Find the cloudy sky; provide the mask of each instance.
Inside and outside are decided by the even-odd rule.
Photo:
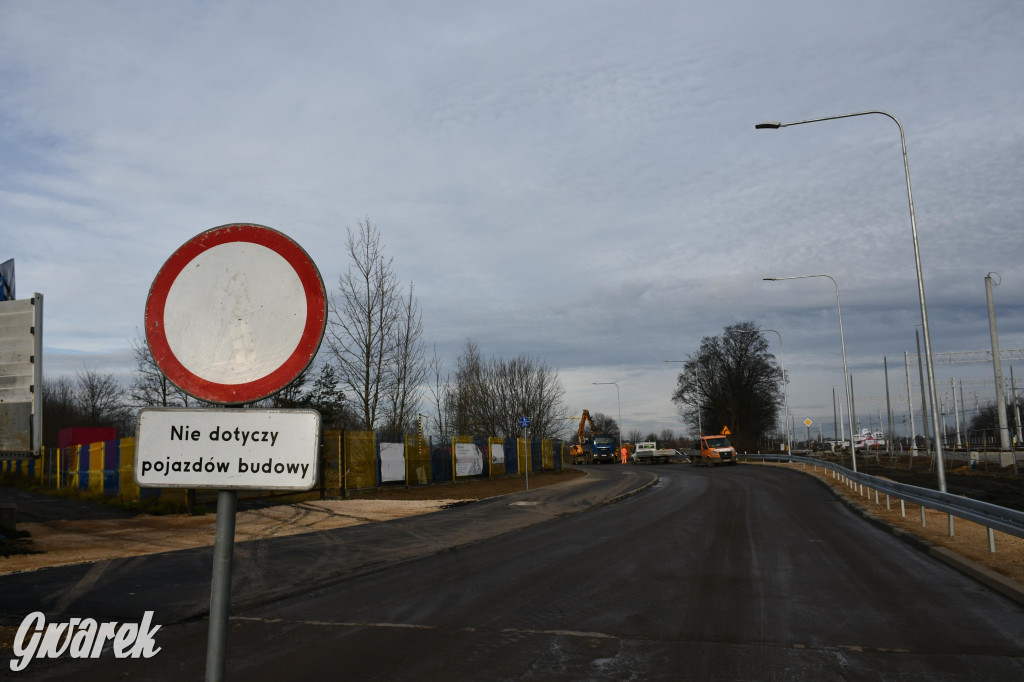
[[[848,359],[862,422],[885,411],[884,356],[889,358],[890,389],[898,424],[907,410],[903,351],[914,353],[914,325],[921,320],[899,129],[889,118],[873,115],[774,130],[754,130],[760,120],[792,121],[878,109],[893,113],[905,127],[933,349],[936,353],[990,349],[983,278],[993,271],[1001,348],[1024,349],[1024,78],[1024,6],[1018,1],[754,1],[278,2],[46,2],[0,2],[0,260],[16,259],[18,298],[44,293],[47,376],[93,369],[127,377],[149,287],[160,266],[187,238],[221,224],[248,221],[270,226],[291,236],[313,256],[330,291],[345,268],[345,232],[367,217],[379,228],[400,281],[413,282],[424,316],[425,339],[450,366],[468,337],[488,356],[530,354],[559,370],[569,407],[617,415],[616,383],[625,430],[683,429],[670,398],[680,361],[729,324],[747,320],[782,333],[793,417],[832,426],[832,389],[843,385],[835,289],[827,278],[769,283],[761,278],[826,273],[839,282]],[[992,400],[992,365],[936,365],[940,389],[963,377],[967,402]]]

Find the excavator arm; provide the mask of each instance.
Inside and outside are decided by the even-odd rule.
[[[574,457],[583,457],[583,440],[586,424],[589,422],[592,432],[596,432],[596,428],[591,418],[588,410],[584,409],[579,424],[577,438],[577,444],[570,446],[570,456]]]

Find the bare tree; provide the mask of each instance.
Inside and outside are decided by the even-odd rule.
[[[134,417],[127,404],[125,391],[112,374],[100,374],[86,366],[73,380],[66,376],[43,380],[43,402],[45,431],[44,442],[56,445],[58,432],[67,427],[113,427],[123,434],[132,432],[134,428]]]
[[[450,374],[444,372],[443,364],[437,354],[435,345],[433,355],[428,366],[428,372],[430,376],[430,382],[428,389],[430,393],[431,405],[435,412],[434,417],[434,429],[442,440],[447,440],[451,435],[450,431],[454,418],[454,392],[452,388]]]
[[[392,268],[392,259],[385,257],[379,231],[367,220],[359,222],[358,236],[348,229],[347,252],[352,261],[347,272],[340,276],[337,295],[331,297],[329,317],[326,333],[328,348],[336,360],[341,383],[356,402],[363,428],[375,430],[378,425],[378,411],[389,380],[389,370],[385,365],[393,355],[394,331],[398,319],[396,301],[401,294]]]
[[[392,348],[392,356],[388,365],[389,377],[387,396],[387,412],[386,423],[389,430],[397,432],[411,429],[419,409],[421,387],[425,382],[428,370],[423,360],[422,323],[422,316],[414,295],[414,284],[410,282],[407,296],[396,301],[398,314],[394,330],[394,342]]]
[[[44,429],[43,440],[44,444],[51,446],[56,446],[58,441],[58,434],[61,429],[79,424],[82,418],[80,412],[73,380],[66,376],[61,376],[54,379],[44,379],[42,390],[43,390]]]
[[[136,365],[128,393],[131,404],[136,407],[189,407],[191,402],[197,401],[172,383],[160,369],[154,359],[147,342],[137,334],[131,345]]]
[[[86,366],[77,376],[77,400],[85,420],[85,426],[122,426],[132,421],[125,400],[125,391],[112,374],[101,375]]]
[[[526,416],[531,419],[531,432],[548,437],[560,437],[564,435],[568,421],[563,399],[564,389],[555,371],[542,362],[523,355],[507,360],[501,358],[483,359],[475,343],[468,339],[465,349],[459,358],[452,398],[458,432],[467,435],[510,437],[520,434],[519,418]]]
[[[489,412],[490,397],[488,393],[490,388],[485,379],[484,361],[480,355],[477,344],[468,338],[463,351],[457,360],[455,383],[452,389],[450,408],[454,416],[454,428],[456,434],[469,434],[486,433],[490,421]]]

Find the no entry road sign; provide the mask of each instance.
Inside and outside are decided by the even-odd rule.
[[[187,241],[163,265],[152,284],[146,304],[145,325],[147,340],[155,363],[174,385],[196,398],[220,404],[238,404],[258,401],[284,388],[308,366],[320,346],[326,323],[326,294],[320,273],[307,253],[293,240],[272,228],[251,224],[230,224],[208,230]]]

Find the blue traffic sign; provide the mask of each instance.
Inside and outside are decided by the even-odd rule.
[[[530,420],[529,418],[524,416],[519,419],[519,424],[522,428],[526,428],[530,426]]]

